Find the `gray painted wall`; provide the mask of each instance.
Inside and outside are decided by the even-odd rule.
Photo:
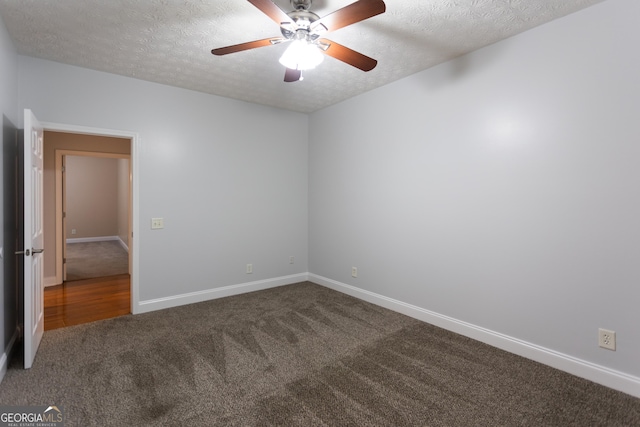
[[[520,35],[310,115],[310,250],[310,271],[320,277],[407,304],[566,356],[640,378],[640,243],[640,166],[640,129],[638,123],[640,109],[639,2],[632,0],[610,0]],[[598,348],[597,333],[599,327],[617,331],[617,352]],[[358,278],[351,278],[351,266],[358,267]]]
[[[0,219],[3,225],[0,229],[0,244],[3,254],[0,264],[2,271],[0,275],[0,305],[2,312],[0,319],[0,381],[6,369],[8,347],[15,335],[18,314],[16,308],[16,288],[15,281],[16,275],[15,252],[15,225],[10,202],[14,197],[14,162],[16,147],[16,127],[18,123],[17,95],[18,65],[17,55],[2,20],[0,18],[0,114],[2,121],[2,131],[0,135],[2,159],[0,163],[0,174],[3,208],[0,212]]]
[[[307,115],[300,114],[47,61],[21,56],[19,60],[21,77],[19,108],[31,108],[40,121],[138,132],[141,141],[138,154],[139,204],[139,285],[140,301],[153,300],[301,273],[308,271],[307,258]],[[154,217],[164,217],[164,230],[150,230],[150,220]],[[246,263],[253,263],[253,275],[244,274]],[[295,256],[295,264],[289,264],[289,256]]]

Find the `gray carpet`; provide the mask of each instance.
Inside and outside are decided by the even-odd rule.
[[[128,254],[118,241],[101,241],[94,242],[67,243],[66,260],[67,258],[67,281],[79,280],[84,279],[117,275],[128,273]]]
[[[640,399],[626,395],[311,283],[307,282],[135,316],[129,316],[46,332],[32,370],[22,371],[20,362],[13,361],[0,388],[0,403],[7,405],[56,405],[64,408],[67,426],[512,426],[640,426]]]

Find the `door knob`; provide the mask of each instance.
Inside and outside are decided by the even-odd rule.
[[[44,253],[44,249],[37,249],[33,248],[32,250],[27,249],[22,251],[16,251],[15,254],[17,255],[24,254],[25,256],[29,256],[32,254]]]

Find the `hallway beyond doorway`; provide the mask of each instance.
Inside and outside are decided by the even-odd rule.
[[[73,243],[66,243],[66,282],[71,281],[128,274],[129,270],[129,255],[127,251],[118,240],[106,240],[104,241],[97,241]]]

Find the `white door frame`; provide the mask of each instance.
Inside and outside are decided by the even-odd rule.
[[[140,139],[139,135],[135,132],[107,129],[81,126],[47,122],[40,122],[45,131],[51,131],[102,136],[121,138],[126,138],[131,140],[130,162],[130,168],[132,177],[131,188],[132,192],[131,201],[131,207],[132,219],[130,233],[131,231],[130,265],[131,275],[131,313],[135,314],[139,313],[139,256],[140,251],[139,238],[139,165],[138,158]]]
[[[129,231],[126,243],[128,248],[132,248],[132,239],[131,235],[132,225],[132,217],[131,213],[132,207],[132,184],[131,179],[132,175],[131,158],[131,154],[110,153],[104,152],[75,150],[67,149],[56,149],[54,154],[55,156],[55,204],[56,230],[55,234],[56,238],[56,284],[61,284],[64,280],[64,263],[63,256],[65,252],[66,238],[63,226],[63,205],[64,207],[63,196],[62,159],[66,156],[78,156],[99,158],[120,159],[125,159],[129,161],[129,179],[128,218],[128,227]],[[130,275],[132,271],[132,251],[129,251],[128,270]]]

